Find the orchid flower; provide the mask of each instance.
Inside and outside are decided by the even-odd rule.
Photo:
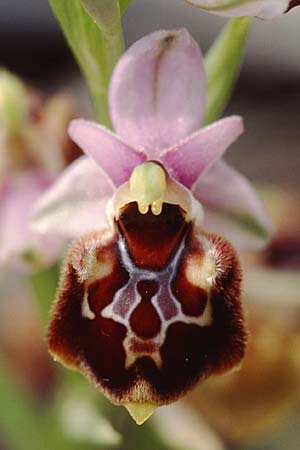
[[[300,5],[299,0],[225,0],[184,0],[188,3],[206,11],[223,16],[228,17],[253,16],[265,20],[271,20],[287,12],[296,6]]]
[[[78,148],[68,137],[66,133],[67,124],[73,115],[74,107],[73,102],[65,95],[61,94],[54,96],[46,101],[42,101],[41,96],[30,90],[23,84],[21,80],[5,70],[0,70],[0,266],[13,266],[18,269],[39,268],[58,259],[62,251],[63,242],[62,238],[33,232],[28,225],[31,208],[41,194],[50,187],[59,172],[78,152]]]
[[[269,221],[256,194],[248,181],[220,159],[227,148],[243,131],[242,119],[234,115],[200,129],[205,109],[205,74],[200,48],[184,28],[171,31],[157,31],[141,39],[126,51],[115,68],[110,85],[110,115],[116,134],[95,123],[83,120],[72,120],[69,130],[71,137],[88,155],[73,163],[38,203],[34,216],[35,226],[41,231],[79,238],[71,246],[66,258],[49,333],[49,348],[55,358],[67,366],[80,371],[114,403],[125,406],[139,424],[146,420],[157,406],[173,402],[199,381],[213,374],[220,374],[240,364],[244,354],[246,338],[240,295],[241,272],[236,251],[225,238],[211,232],[217,229],[242,244],[262,245],[270,229]]]

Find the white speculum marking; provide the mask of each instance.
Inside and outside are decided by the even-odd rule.
[[[136,360],[142,356],[146,356],[151,357],[157,367],[162,367],[162,362],[160,349],[165,341],[168,327],[175,322],[182,322],[188,324],[194,324],[204,327],[212,324],[212,308],[209,296],[204,310],[201,316],[195,317],[188,316],[184,314],[180,303],[174,296],[171,289],[171,284],[176,271],[179,259],[184,248],[184,243],[182,243],[172,260],[165,269],[159,272],[149,270],[145,270],[135,267],[129,255],[124,241],[120,238],[119,243],[119,250],[122,262],[129,274],[130,278],[126,285],[119,289],[111,303],[103,309],[101,313],[102,317],[113,319],[114,321],[125,325],[127,331],[127,335],[123,342],[126,355],[126,359],[125,364],[126,368],[130,367]],[[132,313],[141,301],[141,296],[137,289],[137,283],[142,280],[155,280],[159,287],[157,292],[150,300],[160,319],[161,323],[160,331],[155,337],[145,340],[136,335],[130,324],[130,317]],[[140,343],[141,350],[134,351],[132,347],[134,343]],[[211,273],[207,273],[206,284],[211,286]],[[145,343],[151,343],[148,350]]]
[[[83,317],[92,320],[96,317],[94,313],[90,308],[88,301],[88,292],[87,289],[84,293],[81,309],[82,318]]]

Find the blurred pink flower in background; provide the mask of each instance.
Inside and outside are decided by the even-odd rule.
[[[61,258],[66,241],[60,237],[41,234],[30,229],[29,219],[33,205],[39,197],[54,181],[60,171],[80,154],[80,150],[67,136],[67,124],[74,115],[76,109],[72,98],[63,93],[54,95],[45,99],[43,95],[32,90],[19,78],[1,68],[0,73],[0,330],[0,347],[3,358],[20,384],[24,385],[39,397],[43,397],[53,386],[55,375],[53,365],[49,357],[43,337],[44,332],[37,305],[36,294],[29,280],[32,273],[43,269]]]
[[[2,69],[0,73],[0,265],[31,268],[38,269],[60,258],[63,248],[63,239],[35,232],[29,229],[29,220],[31,209],[37,199],[53,182],[60,171],[71,161],[80,154],[79,150],[68,137],[66,132],[67,124],[74,115],[75,108],[72,100],[68,95],[58,94],[46,100],[25,86],[19,78]]]

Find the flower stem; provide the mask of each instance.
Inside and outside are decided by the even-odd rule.
[[[111,73],[117,61],[123,52],[124,48],[121,20],[120,8],[117,0],[97,0],[86,2],[78,0],[49,0],[52,9],[61,26],[67,41],[79,65],[88,85],[93,101],[98,121],[108,127],[111,127],[108,108],[108,87]]]
[[[217,119],[225,108],[230,98],[236,82],[238,75],[243,55],[244,48],[246,43],[251,23],[250,17],[232,18],[228,23],[208,51],[205,57],[205,65],[208,85],[207,96],[207,103],[205,121],[207,125]]]

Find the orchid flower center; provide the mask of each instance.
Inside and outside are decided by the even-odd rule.
[[[165,171],[159,164],[150,161],[137,166],[132,172],[129,183],[132,196],[136,201],[138,205],[138,209],[141,214],[146,214],[151,206],[152,214],[157,215],[161,214],[164,195],[167,189],[167,177]]]

